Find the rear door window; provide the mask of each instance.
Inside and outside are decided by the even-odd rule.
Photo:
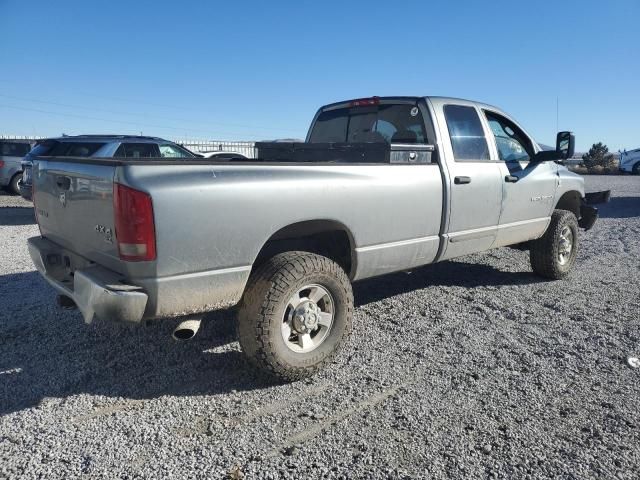
[[[310,143],[378,143],[382,142],[393,143],[428,143],[422,115],[418,107],[413,104],[384,104],[369,106],[357,106],[330,110],[320,113],[314,124],[310,137]]]
[[[161,156],[157,144],[151,143],[122,143],[113,156],[123,158],[157,158]]]
[[[454,159],[457,161],[485,161],[490,159],[488,147],[483,128],[476,110],[474,107],[459,105],[445,105],[444,112],[453,149]]]

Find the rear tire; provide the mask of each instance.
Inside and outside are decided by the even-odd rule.
[[[530,255],[530,262],[534,273],[546,278],[558,280],[567,276],[575,263],[578,247],[578,223],[575,215],[571,211],[557,209],[553,212],[550,223],[544,235],[540,238],[531,242]]]
[[[632,173],[635,175],[640,175],[640,162],[639,162],[635,164],[632,169]]]
[[[306,252],[295,251],[279,254],[268,260],[252,274],[238,310],[238,338],[244,352],[252,363],[271,376],[283,381],[294,381],[313,375],[333,359],[351,332],[353,311],[353,294],[349,279],[344,271],[338,264],[326,257]]]
[[[8,190],[12,193],[18,195],[20,195],[20,190],[18,184],[19,180],[21,179],[22,175],[23,174],[19,173],[13,176],[8,186]]]

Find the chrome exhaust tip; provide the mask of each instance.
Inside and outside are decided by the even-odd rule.
[[[200,327],[201,319],[189,319],[181,321],[178,325],[174,330],[172,334],[172,338],[177,341],[186,341],[192,339],[197,333]]]

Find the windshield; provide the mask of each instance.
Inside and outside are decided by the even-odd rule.
[[[351,143],[368,142],[407,143],[427,143],[422,114],[417,106],[410,104],[393,104],[389,105],[361,106],[324,111],[319,115],[313,127],[309,141],[313,143],[325,143],[344,142]]]

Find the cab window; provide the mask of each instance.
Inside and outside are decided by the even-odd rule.
[[[486,161],[490,159],[488,147],[483,128],[476,110],[476,108],[462,105],[447,105],[443,107],[451,142],[455,161]]]
[[[413,104],[384,104],[380,105],[358,106],[328,110],[320,113],[313,126],[310,136],[310,143],[347,143],[374,142],[424,144],[427,140],[423,118],[419,108]]]
[[[505,162],[525,162],[530,160],[534,153],[531,142],[524,133],[511,121],[493,112],[485,111],[485,114],[496,143],[499,159]]]

